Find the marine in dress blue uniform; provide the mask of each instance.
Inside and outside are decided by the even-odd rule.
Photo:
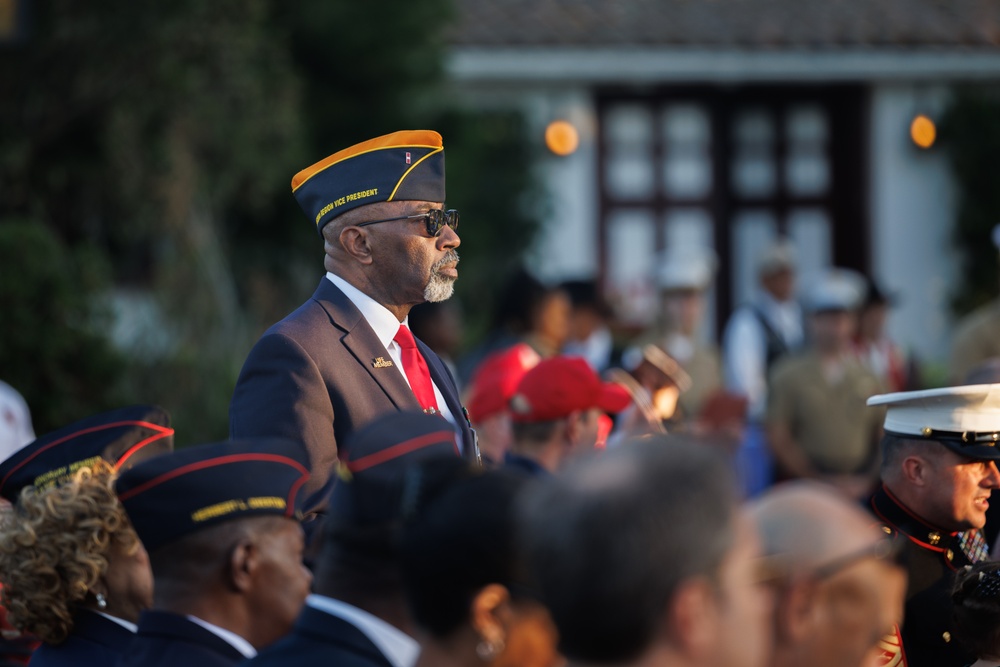
[[[417,398],[387,348],[393,332],[381,339],[356,302],[367,297],[372,290],[358,289],[364,295],[348,294],[337,283],[342,272],[328,256],[329,275],[322,279],[311,299],[266,332],[250,352],[239,377],[230,406],[230,437],[280,436],[303,442],[309,451],[312,477],[307,490],[309,511],[319,506],[329,486],[339,450],[349,434],[389,412],[428,409]],[[445,202],[444,149],[439,133],[424,130],[398,132],[373,139],[340,151],[294,176],[293,194],[320,234],[333,219],[357,208],[384,202]],[[450,416],[459,432],[460,451],[469,458],[478,458],[478,450],[453,378],[439,357],[418,339],[415,344],[427,365],[431,380],[445,403],[436,409]],[[439,226],[438,246],[458,245],[458,237],[452,228]],[[387,273],[375,266],[365,279],[391,281]],[[377,208],[373,210],[372,219],[353,226],[395,221],[397,217],[379,221]],[[350,293],[358,284],[347,281]]]
[[[956,570],[989,557],[987,546],[980,533],[985,521],[986,498],[1000,485],[997,463],[1000,459],[1000,385],[972,385],[872,396],[867,404],[887,407],[884,426],[882,485],[869,500],[870,508],[888,535],[901,542],[909,576],[903,625],[881,641],[881,664],[917,667],[964,667],[977,658],[953,639],[951,591]],[[906,473],[907,459],[922,459],[931,463],[923,473]]]
[[[144,460],[172,450],[174,430],[170,426],[170,416],[159,407],[136,405],[94,415],[37,438],[0,464],[0,496],[16,504],[24,488],[31,487],[42,489],[54,487],[68,480],[75,471],[101,458],[119,470],[126,470]],[[32,667],[81,667],[113,665],[134,637],[135,625],[128,620],[118,619],[94,609],[80,607],[74,616],[72,630],[67,638],[59,644],[42,643],[31,657]]]
[[[394,624],[395,619],[375,615],[391,608],[399,615],[407,615],[402,595],[396,543],[400,524],[409,504],[408,479],[415,463],[433,457],[452,457],[458,461],[455,431],[436,415],[391,412],[348,438],[345,457],[338,463],[338,475],[319,558],[316,565],[315,595],[310,595],[290,635],[263,651],[247,664],[251,667],[324,667],[331,665],[350,667],[411,667],[419,651],[417,643]],[[366,583],[376,585],[377,591],[366,590]],[[368,603],[376,599],[380,604],[369,607]]]
[[[298,532],[298,495],[308,477],[306,452],[299,443],[272,439],[259,439],[198,446],[146,462],[120,477],[115,488],[136,530],[150,554],[155,586],[159,589],[163,572],[158,563],[165,552],[175,559],[232,562],[232,569],[243,568],[231,559],[240,545],[219,544],[219,551],[206,556],[204,542],[196,553],[186,554],[182,548],[199,536],[214,540],[219,530],[234,524],[267,517],[285,518]],[[231,618],[213,616],[213,622],[194,614],[199,609],[232,609],[214,606],[209,598],[220,584],[226,588],[232,582],[211,580],[221,576],[217,569],[208,569],[202,580],[182,582],[187,588],[177,596],[157,589],[155,608],[141,614],[136,637],[117,665],[121,667],[231,667],[254,655],[268,640]],[[272,619],[254,619],[251,604],[240,601],[231,604],[248,604],[232,617],[267,624]],[[301,598],[288,622],[289,627],[308,590],[311,579],[306,572],[301,582]],[[260,581],[260,590],[280,588],[288,583],[283,581]],[[285,566],[301,569],[301,550],[288,556],[296,562]],[[203,590],[204,598],[192,600],[191,596]],[[255,604],[261,605],[261,594],[258,590]],[[276,566],[272,560],[266,565],[273,572]]]

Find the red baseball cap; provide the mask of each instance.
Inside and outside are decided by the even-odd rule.
[[[542,359],[528,344],[520,343],[508,349],[489,355],[479,366],[472,378],[467,404],[470,420],[477,423],[508,409],[508,404],[523,376]]]
[[[561,356],[544,360],[525,374],[510,402],[510,409],[513,421],[523,423],[550,421],[566,417],[573,412],[597,408],[609,413],[616,413],[625,409],[631,401],[630,395],[621,385],[603,382],[583,358]]]

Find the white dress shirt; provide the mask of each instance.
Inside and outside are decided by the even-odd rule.
[[[395,367],[409,387],[409,381],[403,368],[401,350],[394,338],[401,324],[389,310],[336,274],[329,272],[325,276],[342,291],[361,313],[389,354]],[[436,401],[440,412],[453,426],[457,425],[455,417],[451,412],[438,386],[431,380]],[[457,440],[460,450],[463,446],[462,438],[458,436]],[[408,318],[401,323],[408,326]]]
[[[138,629],[136,624],[97,610],[91,610],[95,613],[127,629],[134,634]]]
[[[371,614],[350,604],[324,596],[312,594],[306,598],[306,605],[346,621],[362,632],[380,651],[394,667],[413,667],[419,655],[419,644],[412,638],[394,626]]]
[[[187,619],[200,626],[224,640],[242,654],[245,658],[249,659],[255,657],[257,653],[256,649],[244,638],[230,631],[210,623],[192,615],[186,615]]]
[[[748,415],[751,420],[761,420],[766,410],[767,392],[767,335],[754,308],[749,305],[736,310],[727,324],[723,339],[724,362],[723,366],[724,382],[728,390],[745,396],[749,399]],[[799,348],[803,339],[802,316],[801,308],[796,301],[779,302],[766,292],[762,292],[757,301],[756,307],[771,327],[790,349]]]

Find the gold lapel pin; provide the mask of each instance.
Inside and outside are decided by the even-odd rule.
[[[387,360],[383,357],[378,357],[373,360],[372,364],[374,368],[384,368],[393,367],[392,361]]]

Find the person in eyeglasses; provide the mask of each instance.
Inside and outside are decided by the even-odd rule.
[[[636,440],[594,456],[573,461],[555,475],[527,487],[517,506],[518,536],[531,583],[550,612],[559,635],[559,648],[571,665],[726,667],[763,667],[770,649],[771,591],[760,584],[756,566],[761,547],[751,520],[740,510],[735,482],[725,459],[707,444],[667,435]]]
[[[906,587],[906,572],[894,557],[900,547],[872,522],[870,516],[829,487],[815,482],[790,482],[768,491],[750,506],[761,536],[770,581],[776,593],[773,636],[775,641],[770,667],[859,667],[864,657],[901,621]]]
[[[453,378],[438,356],[409,332],[408,313],[415,304],[448,300],[458,275],[458,211],[445,209],[445,163],[442,136],[431,130],[398,131],[344,149],[297,173],[292,181],[293,195],[324,241],[326,273],[312,297],[290,315],[267,330],[249,353],[235,388],[230,407],[230,433],[233,438],[272,436],[302,441],[308,449],[312,476],[307,488],[307,512],[318,507],[329,486],[341,445],[350,433],[392,412],[419,410],[440,416],[457,431],[460,450],[467,457],[478,460],[477,447]]]
[[[884,641],[888,644],[901,644],[908,667],[962,667],[974,661],[976,657],[954,640],[951,593],[956,571],[989,558],[989,550],[980,530],[984,527],[991,493],[1000,486],[1000,450],[1000,384],[958,386],[869,397],[867,405],[887,407],[882,444],[881,486],[872,497],[869,505],[887,533],[904,546],[909,578],[903,627]]]

